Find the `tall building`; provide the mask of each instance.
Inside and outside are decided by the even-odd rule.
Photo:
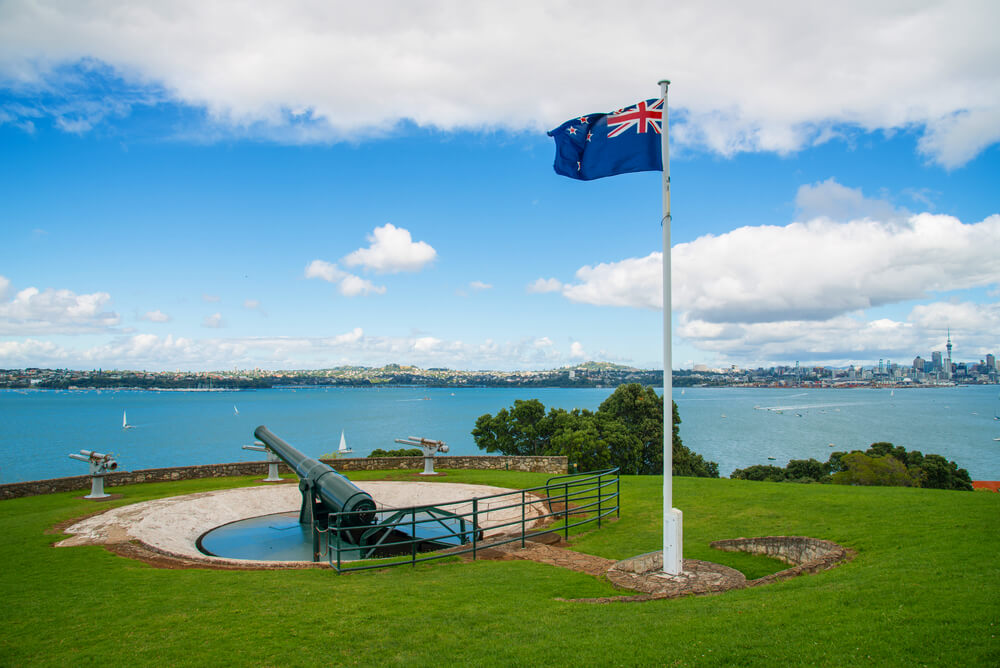
[[[948,330],[948,335],[946,347],[947,351],[947,356],[944,362],[944,377],[947,379],[951,379],[952,375],[952,343],[950,337],[950,327]]]
[[[943,369],[942,354],[938,351],[934,351],[932,354],[932,371],[939,372]]]
[[[992,353],[986,355],[986,364],[989,372],[995,372],[999,370],[996,361],[996,357]]]

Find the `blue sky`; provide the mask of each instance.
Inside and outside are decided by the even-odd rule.
[[[882,358],[904,363],[942,349],[950,327],[957,361],[1000,354],[1000,64],[1000,50],[990,29],[1000,17],[994,2],[949,2],[900,5],[779,3],[756,9],[728,3],[637,4],[593,25],[579,3],[550,2],[504,8],[444,2],[381,4],[382,14],[347,3],[260,5],[118,2],[71,5],[12,1],[0,6],[0,357],[0,367],[175,369],[308,368],[393,362],[470,369],[550,368],[595,359],[652,368],[662,365],[660,174],[649,172],[580,183],[555,175],[549,130],[572,116],[617,108],[658,94],[657,79],[670,76],[674,365],[871,364]],[[658,40],[648,13],[666,26]]]

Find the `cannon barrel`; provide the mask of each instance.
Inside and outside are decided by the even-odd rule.
[[[262,424],[254,432],[255,437],[266,445],[291,468],[300,477],[300,488],[303,492],[305,505],[305,497],[309,488],[328,513],[358,513],[347,516],[343,523],[348,526],[360,526],[372,524],[375,518],[376,506],[371,496],[328,465],[304,454],[275,435]],[[304,512],[299,521],[305,521]]]

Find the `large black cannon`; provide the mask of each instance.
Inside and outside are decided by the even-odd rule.
[[[300,477],[299,488],[302,493],[302,503],[299,520],[303,524],[326,526],[329,513],[344,513],[340,518],[340,526],[346,529],[359,529],[369,527],[376,522],[376,505],[371,496],[328,465],[304,454],[275,435],[262,424],[255,430],[254,435],[289,466]]]

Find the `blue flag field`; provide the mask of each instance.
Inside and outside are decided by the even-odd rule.
[[[609,113],[598,113],[571,119],[548,133],[557,142],[554,169],[558,174],[580,180],[591,180],[626,173],[646,171],[662,171],[661,131],[663,98],[641,101],[634,105]]]

